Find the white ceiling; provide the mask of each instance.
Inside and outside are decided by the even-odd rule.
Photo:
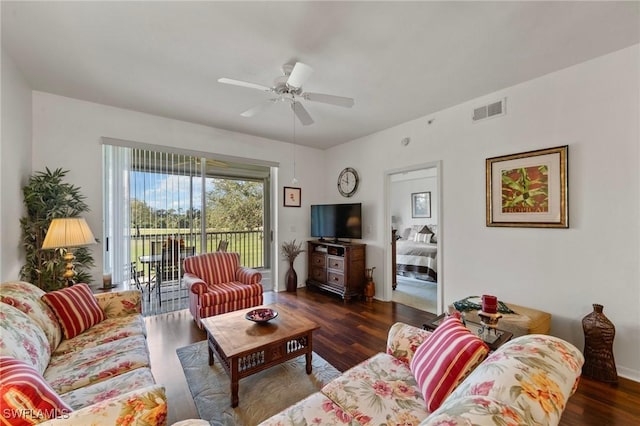
[[[310,126],[296,125],[296,142],[324,149],[417,118],[492,92],[640,42],[640,2],[214,2],[2,2],[2,45],[36,90],[284,141],[292,141],[292,110],[284,103],[278,103],[257,117],[243,118],[238,114],[270,97],[260,91],[220,84],[216,79],[226,77],[270,86],[284,63],[302,61],[315,69],[303,89],[355,98],[355,106],[350,109],[303,101],[316,123]]]

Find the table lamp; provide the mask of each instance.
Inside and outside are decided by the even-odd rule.
[[[66,254],[62,257],[66,263],[64,276],[68,286],[74,285],[75,272],[73,262],[75,258],[71,249],[75,247],[87,246],[95,243],[95,239],[93,234],[84,218],[75,217],[77,218],[61,218],[53,219],[46,234],[42,247],[42,249],[66,249]]]

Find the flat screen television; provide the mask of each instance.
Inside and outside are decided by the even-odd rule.
[[[311,236],[323,239],[327,238],[337,240],[341,238],[348,239],[362,239],[362,220],[361,203],[351,203],[349,204],[333,204],[311,205]]]

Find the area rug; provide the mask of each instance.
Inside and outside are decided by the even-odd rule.
[[[208,365],[208,350],[206,340],[176,350],[200,418],[209,421],[211,425],[240,426],[254,426],[307,396],[321,389],[326,383],[339,376],[340,372],[317,354],[313,353],[313,372],[307,376],[305,369],[305,356],[299,357],[240,380],[239,387],[239,405],[235,408],[230,407],[230,380],[216,357],[213,367]]]
[[[437,283],[410,279],[398,276],[397,279],[397,288],[392,293],[392,301],[416,308],[428,312],[437,313]]]

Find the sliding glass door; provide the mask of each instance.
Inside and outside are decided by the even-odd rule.
[[[104,144],[105,187],[104,263],[106,271],[112,273],[115,282],[125,282],[149,292],[147,299],[155,298],[163,302],[160,286],[168,286],[170,282],[179,287],[184,256],[223,249],[240,253],[242,265],[257,268],[268,267],[269,242],[265,235],[270,235],[268,223],[270,167],[237,164],[199,156],[109,145]],[[157,294],[151,295],[150,288],[156,288]]]

